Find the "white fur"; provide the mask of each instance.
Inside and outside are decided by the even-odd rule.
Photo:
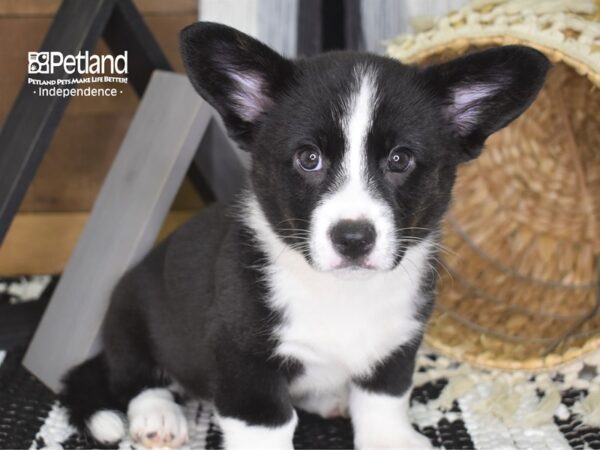
[[[107,410],[102,410],[93,414],[87,423],[87,427],[92,436],[101,443],[109,444],[118,442],[125,437],[126,434],[125,421],[121,413],[117,411]]]
[[[325,418],[348,416],[348,411],[349,383],[348,383],[335,390],[327,392],[322,391],[314,392],[307,392],[299,396],[295,396],[294,401],[294,405],[304,410],[321,416]]]
[[[298,420],[295,410],[291,419],[288,423],[278,427],[251,426],[238,419],[217,416],[217,420],[223,433],[224,441],[224,447],[226,450],[249,449],[275,449],[280,450],[293,449],[293,436]]]
[[[181,407],[174,401],[173,396],[169,390],[162,388],[146,389],[129,402],[128,415],[130,427],[129,432],[133,439],[147,447],[169,447],[178,448],[188,440],[188,431],[186,418]]]
[[[343,259],[334,249],[329,234],[331,227],[341,220],[366,219],[374,225],[377,236],[374,248],[366,260],[366,264],[377,270],[388,270],[393,264],[396,245],[394,238],[394,224],[392,211],[388,205],[369,190],[366,166],[366,138],[372,125],[373,113],[378,101],[377,97],[376,74],[369,69],[362,67],[356,69],[357,90],[347,100],[347,111],[341,122],[347,146],[342,162],[342,169],[336,190],[325,196],[312,213],[310,247],[315,266],[325,271],[336,269],[343,265]]]
[[[428,256],[432,247],[428,240],[409,248],[399,266],[392,270],[344,277],[313,269],[301,254],[287,246],[273,231],[254,197],[248,199],[248,224],[255,232],[270,260],[266,277],[271,289],[270,301],[273,307],[283,312],[283,323],[276,333],[280,343],[276,352],[281,356],[295,358],[304,365],[305,371],[290,386],[291,394],[298,399],[312,392],[329,394],[345,387],[351,377],[368,375],[377,362],[381,361],[392,352],[415,337],[423,324],[415,317],[420,297],[420,280],[428,269]]]
[[[353,424],[355,439],[355,448],[360,450],[367,449],[382,449],[387,448],[413,450],[427,449],[432,447],[429,440],[417,432],[412,426],[408,415],[410,391],[400,397],[396,397],[370,392],[353,385],[351,390],[349,406]]]

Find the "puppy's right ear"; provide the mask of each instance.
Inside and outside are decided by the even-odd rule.
[[[291,79],[293,71],[293,63],[253,38],[230,27],[220,24],[208,22],[198,22],[183,29],[180,35],[180,39],[183,61],[192,84],[204,99],[220,113],[231,137],[243,148],[247,149],[252,141],[256,128],[272,106],[278,94]]]

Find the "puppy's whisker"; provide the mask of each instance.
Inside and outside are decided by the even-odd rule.
[[[457,252],[445,246],[434,241],[428,241],[433,248],[448,256],[455,256]],[[404,242],[409,242],[418,244],[419,243],[427,241],[428,240],[424,238],[420,238],[409,236],[405,236],[396,241],[400,246]]]
[[[285,219],[284,219],[275,224],[276,227],[284,223],[289,222],[295,222],[310,223],[310,220],[303,219],[299,218],[287,218]]]
[[[432,257],[437,264],[446,272],[453,282],[455,281],[451,272],[447,266],[441,259],[434,257]],[[438,271],[438,275],[440,275],[439,273]]]

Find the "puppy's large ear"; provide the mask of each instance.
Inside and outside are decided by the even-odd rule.
[[[506,46],[481,51],[441,64],[425,68],[424,73],[428,85],[441,101],[445,116],[466,153],[461,159],[470,159],[479,155],[488,136],[507,125],[525,111],[536,97],[543,84],[549,65],[547,58],[541,52],[522,46]]]
[[[247,35],[225,25],[208,22],[198,22],[183,29],[180,35],[180,39],[183,61],[192,84],[204,99],[212,105],[222,116],[231,137],[237,141],[242,148],[247,148],[251,142],[257,124],[272,105],[277,94],[285,85],[292,76],[293,64],[263,44]]]

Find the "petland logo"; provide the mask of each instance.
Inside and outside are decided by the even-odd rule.
[[[41,96],[59,96],[63,97],[76,96],[114,96],[124,91],[113,88],[74,87],[82,84],[101,83],[127,83],[127,79],[128,67],[128,51],[121,55],[91,55],[89,51],[81,52],[75,55],[65,55],[61,52],[55,51],[48,52],[28,52],[28,84],[41,87],[35,93]],[[41,79],[32,78],[31,75],[62,75],[63,73],[69,75],[77,74],[78,77],[49,79],[45,77]],[[70,88],[59,88],[58,86],[74,86]]]
[[[53,74],[57,68],[62,68],[68,74],[72,74],[76,72],[80,74],[103,74],[107,72],[119,74],[127,74],[128,57],[127,51],[122,55],[115,56],[111,55],[90,55],[89,50],[84,53],[80,52],[76,55],[63,55],[61,52],[54,51],[50,52],[28,52],[29,70],[29,74]]]

